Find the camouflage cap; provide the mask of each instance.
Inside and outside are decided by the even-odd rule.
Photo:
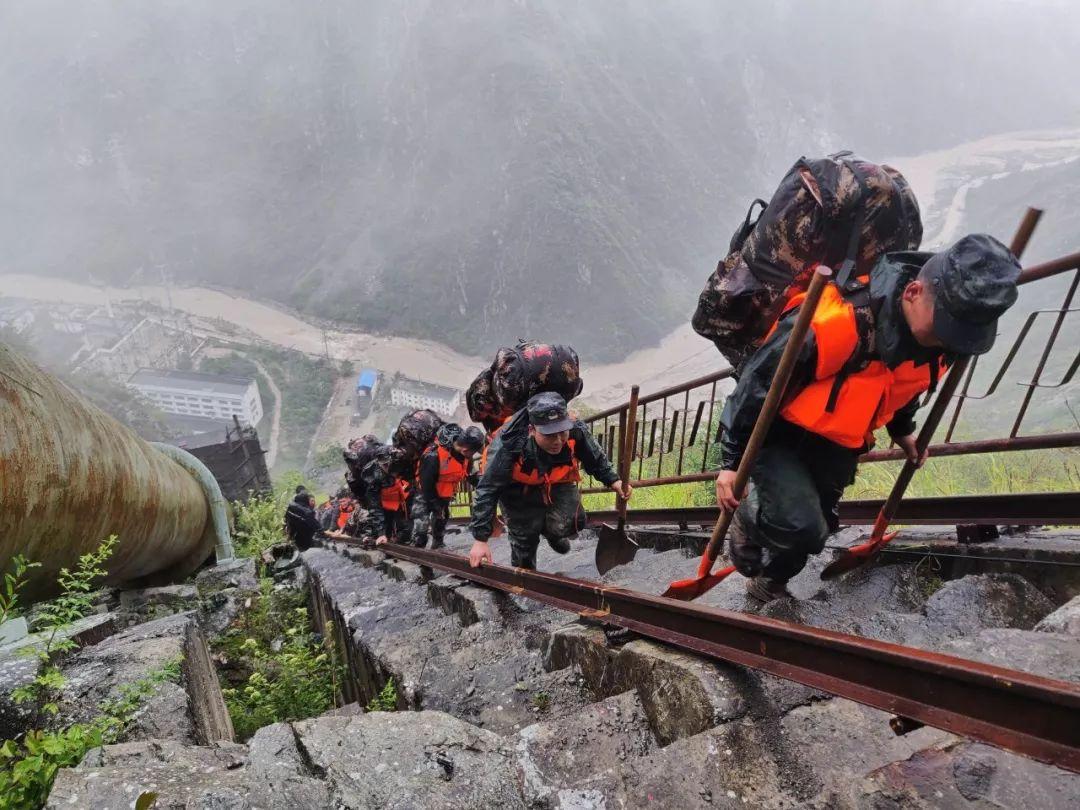
[[[526,406],[530,424],[541,434],[548,435],[570,430],[574,422],[569,418],[565,399],[559,393],[549,392],[541,392],[530,398]]]
[[[921,275],[932,285],[934,300],[933,332],[947,349],[962,354],[983,354],[991,349],[997,332],[997,320],[1018,298],[1017,282],[1021,269],[1019,262],[1004,244],[986,234],[973,234],[964,237],[944,251],[935,255],[924,265]]]

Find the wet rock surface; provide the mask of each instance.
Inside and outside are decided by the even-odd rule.
[[[953,808],[1037,808],[1048,810],[1063,810],[1076,807],[1079,787],[1076,775],[1026,758],[1016,756],[985,745],[955,741],[916,752],[907,759],[881,767],[863,779],[852,783],[838,800],[838,806],[870,810],[891,810]]]
[[[147,740],[94,752],[57,782],[51,806],[130,806],[140,791],[179,781],[184,788],[160,797],[158,807],[472,807],[603,808],[672,807],[846,808],[1076,806],[1080,801],[1080,777],[926,727],[897,738],[888,726],[889,714],[745,668],[706,660],[519,597],[498,592],[372,551],[335,543],[302,553],[299,573],[310,585],[310,612],[315,630],[333,632],[345,657],[347,706],[313,719],[264,727],[245,746]],[[745,580],[731,576],[699,603],[926,648],[1080,683],[1080,639],[1068,633],[1071,607],[1059,609],[1041,589],[1014,573],[975,574],[944,582],[911,564],[877,565],[824,584],[818,576],[830,557],[821,555],[790,583],[796,599],[780,599],[764,607],[745,598]],[[660,553],[643,549],[634,562],[611,571],[603,582],[655,593],[692,570],[695,562],[677,547]],[[596,580],[591,539],[585,532],[565,556],[540,545],[540,569]],[[207,575],[199,603],[216,593],[243,593],[243,573]],[[393,678],[400,711],[369,713],[362,708]],[[472,541],[466,534],[450,534],[447,550],[463,553]],[[492,543],[496,562],[508,562],[507,543]]]
[[[195,580],[198,602],[198,619],[205,633],[209,636],[222,634],[259,591],[255,559],[249,558],[236,560],[204,569],[198,573]]]
[[[518,784],[510,745],[503,737],[439,712],[424,711],[416,713],[373,713],[350,717],[323,717],[294,724],[297,739],[313,767],[332,785],[332,799],[346,807],[427,808],[497,807],[508,808],[525,807]]]
[[[569,717],[528,726],[518,734],[516,745],[516,765],[520,773],[526,800],[531,804],[558,803],[577,794],[576,786],[594,775],[649,754],[660,748],[640,700],[635,692],[625,692],[596,703]]]
[[[132,740],[152,738],[201,743],[232,739],[233,734],[217,678],[209,659],[205,640],[194,617],[181,614],[144,623],[117,634],[95,645],[84,648],[65,663],[63,669],[67,681],[61,703],[61,715],[76,720],[88,720],[98,713],[101,702],[119,698],[123,687],[162,671],[168,665],[179,665],[181,676],[179,684],[168,681],[160,683],[135,716],[128,738]]]
[[[985,628],[1002,627],[1030,630],[1055,607],[1049,599],[1027,580],[1016,574],[988,574],[984,575],[971,575],[946,583],[926,601],[925,611],[928,621],[939,637],[952,637],[972,635]]]
[[[943,645],[943,651],[960,657],[1056,679],[1080,683],[1080,641],[1069,635],[1004,628],[985,629],[974,636],[953,640]]]
[[[1080,638],[1080,596],[1074,598],[1045,617],[1034,628],[1039,631],[1061,633]]]
[[[128,617],[130,622],[169,615],[192,610],[198,607],[198,591],[194,585],[171,585],[158,587],[122,591],[120,597],[120,611]]]

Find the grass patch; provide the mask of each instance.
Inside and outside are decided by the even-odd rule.
[[[223,694],[238,740],[246,741],[260,728],[272,723],[298,720],[320,715],[336,705],[341,668],[330,627],[321,637],[312,633],[303,592],[290,589],[274,591],[272,580],[265,579],[260,582],[260,594],[223,635],[213,640],[211,646],[220,665],[219,672],[224,682]]]
[[[259,361],[269,372],[282,393],[280,443],[276,465],[278,469],[302,466],[307,456],[309,444],[321,421],[326,406],[333,393],[341,364],[319,357],[313,357],[298,351],[268,348],[264,346],[244,346],[240,349],[251,358]],[[251,359],[235,356],[218,358],[205,358],[200,365],[200,370],[214,373],[237,374],[254,377],[260,383],[260,392],[266,408],[272,400],[272,395],[262,387],[261,377]]]
[[[399,696],[395,680],[391,677],[384,686],[378,695],[373,698],[367,705],[367,711],[372,712],[381,711],[388,712],[392,712],[397,710]]]

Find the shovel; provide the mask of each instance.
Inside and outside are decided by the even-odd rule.
[[[775,372],[767,395],[739,464],[733,488],[736,498],[742,498],[750,476],[750,472],[782,401],[795,364],[802,347],[823,290],[833,272],[828,268],[819,265],[812,279],[792,330]],[[721,549],[734,513],[723,509],[714,528],[709,542],[703,554],[695,577],[672,582],[662,596],[687,601],[698,598],[735,571],[734,566],[729,566],[712,573],[712,567]]]
[[[898,476],[891,491],[876,520],[869,541],[842,551],[839,556],[823,569],[820,576],[822,580],[831,580],[842,574],[860,567],[873,560],[887,544],[897,536],[898,532],[886,532],[918,467],[908,459]],[[961,356],[956,360],[943,383],[935,401],[916,440],[917,457],[921,457],[928,446],[971,360],[971,356]],[[1029,208],[1013,240],[1010,250],[1019,260],[1042,213],[1039,209]]]
[[[601,577],[617,566],[632,562],[640,546],[625,530],[627,505],[627,500],[618,495],[616,503],[618,522],[616,528],[604,523],[597,531],[598,539],[595,554],[595,565]],[[628,482],[635,447],[636,415],[640,388],[635,384],[631,389],[624,435],[619,457],[619,477],[624,484]]]

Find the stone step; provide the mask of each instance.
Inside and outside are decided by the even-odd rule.
[[[742,668],[715,663],[644,639],[637,639],[618,647],[610,645],[602,628],[586,624],[572,624],[552,633],[544,652],[544,666],[550,670],[572,668],[580,673],[595,696],[601,698],[635,689],[653,732],[661,745],[699,733],[720,723],[743,715],[747,710],[748,681]]]
[[[303,553],[312,588],[313,615],[319,625],[332,621],[348,667],[346,698],[366,705],[392,677],[399,691],[400,709],[437,709],[500,732],[511,733],[537,720],[538,696],[543,695],[546,717],[572,714],[588,702],[588,696],[576,679],[544,671],[538,643],[529,634],[517,632],[512,623],[508,627],[498,618],[497,594],[449,577],[435,579],[425,586],[391,580],[379,569],[346,562],[330,549],[313,549]]]
[[[574,795],[576,787],[588,778],[651,753],[659,747],[637,693],[630,691],[607,698],[563,719],[538,723],[522,729],[516,737],[516,764],[520,772],[526,800],[533,806],[539,806]]]

